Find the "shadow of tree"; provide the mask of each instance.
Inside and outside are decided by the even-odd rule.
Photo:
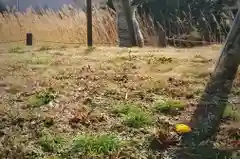
[[[236,159],[240,158],[240,153],[236,150],[235,149],[225,150],[215,149],[210,146],[209,147],[201,146],[203,147],[199,146],[201,147],[191,148],[184,148],[173,151],[175,152],[171,155],[171,159]]]

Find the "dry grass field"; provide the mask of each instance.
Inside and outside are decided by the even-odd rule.
[[[99,47],[88,49],[81,47],[58,45],[51,46],[43,45],[28,47],[18,44],[0,46],[0,119],[1,123],[0,136],[1,141],[0,148],[0,158],[90,158],[96,156],[100,158],[152,158],[159,153],[166,151],[169,146],[174,147],[178,142],[180,135],[174,132],[174,124],[189,120],[203,91],[220,51],[221,45],[188,49],[167,48],[163,49],[147,47],[142,49],[134,48]],[[240,114],[236,109],[235,98],[239,93],[239,76],[235,82],[229,104],[223,116],[223,124],[214,143],[215,147],[226,148],[239,147],[239,134],[237,122],[240,118]],[[177,141],[172,144],[168,141]]]
[[[43,41],[48,41],[72,43],[86,44],[86,24],[87,26],[86,18],[86,14],[79,10],[75,10],[71,12],[56,12],[49,10],[45,14],[41,15],[37,14],[34,11],[30,10],[25,13],[15,13],[17,14],[6,13],[4,16],[0,14],[0,33],[1,31],[0,41],[19,40],[25,40],[26,34],[28,32],[32,32],[36,43]],[[100,44],[110,44],[115,45],[117,37],[114,17],[107,12],[102,11],[98,11],[94,14],[93,21],[93,38],[95,43]]]
[[[37,14],[34,10],[30,9],[25,13],[8,13],[0,14],[0,43],[3,41],[25,40],[26,34],[29,32],[33,34],[35,44],[41,43],[45,41],[59,42],[66,43],[78,43],[82,45],[86,44],[87,40],[86,38],[87,36],[87,24],[86,15],[83,11],[74,9],[70,11],[64,8],[62,11],[57,12],[49,10],[45,11],[42,15]],[[115,15],[114,11],[97,10],[93,12],[93,40],[95,45],[113,46],[117,46],[117,35]],[[156,33],[153,26],[152,22],[148,18],[144,18],[147,19],[143,21],[139,21],[142,32],[145,38],[147,45],[156,45],[157,43]]]
[[[80,45],[86,43],[86,21],[85,14],[79,10],[71,13],[56,12],[48,11],[41,16],[31,11],[26,13],[21,13],[0,15],[0,41],[24,40],[20,43],[0,44],[0,158],[14,159],[71,158],[109,158],[113,159],[122,158],[142,159],[151,158],[164,158],[164,152],[169,152],[168,148],[177,146],[181,135],[174,132],[174,123],[189,121],[199,99],[214,67],[222,45],[216,45],[204,47],[196,47],[189,49],[180,49],[168,47],[163,49],[150,47],[128,49],[115,47],[117,37],[114,16],[104,12],[94,13],[93,22],[94,43],[99,45],[90,49]],[[239,129],[240,114],[237,107],[239,102],[237,98],[239,94],[240,78],[238,74],[225,112],[223,116],[223,122],[216,137],[216,141],[212,141],[217,148],[239,148]],[[143,33],[150,43],[154,43],[153,32],[150,26],[142,23]],[[34,36],[34,46],[30,47],[24,46],[26,32],[32,32]],[[73,45],[50,43],[46,43],[42,41],[52,41],[78,43]]]

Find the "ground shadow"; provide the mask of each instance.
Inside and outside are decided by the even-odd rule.
[[[171,159],[238,159],[240,158],[240,154],[237,150],[233,149],[225,150],[215,149],[210,146],[208,147],[202,146],[198,146],[200,147],[192,148],[183,148],[174,150],[174,151],[171,156],[170,154]]]

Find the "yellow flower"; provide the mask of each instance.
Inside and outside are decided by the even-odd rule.
[[[176,124],[175,128],[176,132],[181,133],[187,133],[191,131],[191,128],[188,126],[184,124]]]

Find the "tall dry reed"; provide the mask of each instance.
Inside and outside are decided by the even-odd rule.
[[[28,9],[25,13],[11,13],[7,12],[2,15],[0,13],[0,41],[20,40],[24,40],[27,32],[31,32],[34,36],[34,40],[41,41],[48,41],[72,43],[78,43],[85,44],[87,40],[87,25],[86,14],[81,10],[76,9],[68,10],[63,10],[56,12],[51,10],[47,10],[42,14],[38,13],[32,9]],[[114,14],[113,12],[99,10],[93,12],[93,37],[94,43],[99,44],[116,44],[117,35]]]

